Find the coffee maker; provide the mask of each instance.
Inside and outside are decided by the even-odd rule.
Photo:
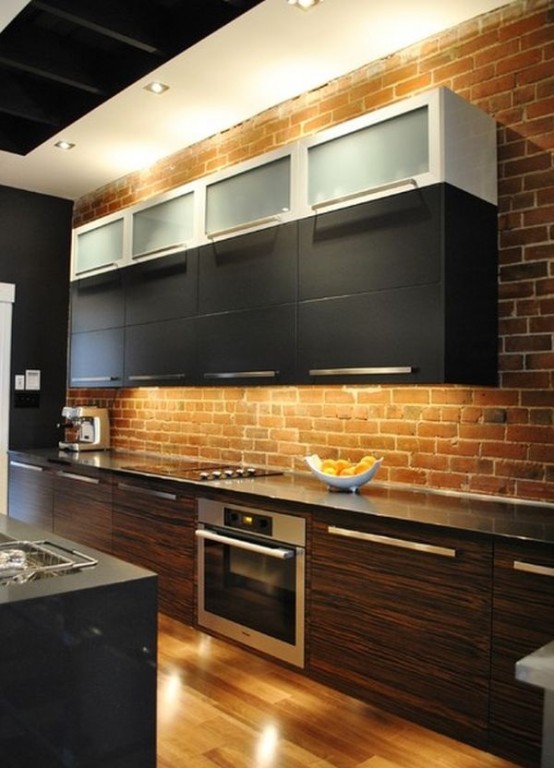
[[[63,406],[62,411],[63,427],[74,430],[74,440],[69,442],[59,441],[59,448],[68,451],[99,450],[110,449],[110,435],[109,418],[107,409],[91,406]]]

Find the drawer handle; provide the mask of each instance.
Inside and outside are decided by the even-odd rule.
[[[125,483],[118,483],[118,489],[129,491],[140,494],[153,497],[167,499],[174,501],[178,500],[177,499],[177,495],[172,493],[160,491],[144,488],[129,484]]]
[[[206,233],[208,237],[212,239],[237,232],[249,230],[262,225],[281,222],[281,217],[274,215],[271,216],[263,217],[243,223]]]
[[[10,466],[16,467],[33,471],[42,472],[45,468],[34,465],[32,465],[13,460],[10,461]]]
[[[554,577],[554,567],[550,567],[527,562],[523,561],[513,561],[513,569],[516,570],[550,577]]]
[[[380,366],[382,367],[367,367],[345,368],[313,369],[309,369],[309,375],[315,377],[320,377],[342,375],[347,376],[370,375],[388,375],[392,374],[397,375],[414,373],[416,368],[412,366],[394,367]]]
[[[253,371],[218,372],[212,373],[204,373],[204,379],[230,379],[253,378],[276,378],[279,372],[275,370],[255,370]]]
[[[86,476],[68,472],[64,471],[57,471],[58,476],[59,476],[74,480],[81,482],[95,484],[99,484],[100,480],[97,478],[93,478]]]
[[[445,547],[407,540],[353,530],[340,528],[333,526],[329,526],[327,531],[331,534],[357,539],[390,546],[453,558],[457,556],[457,551],[451,548]]]
[[[371,194],[377,194],[381,192],[394,189],[405,186],[418,187],[417,181],[413,178],[405,178],[367,188],[330,199],[314,203],[311,207],[315,211],[326,207],[356,199]]]
[[[174,373],[172,374],[165,374],[135,375],[131,375],[128,377],[129,381],[141,381],[164,380],[181,380],[186,378],[186,373]]]
[[[101,382],[105,382],[118,381],[120,377],[118,376],[104,376],[102,377],[80,377],[71,379],[71,383]]]

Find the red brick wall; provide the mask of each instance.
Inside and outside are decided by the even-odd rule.
[[[362,68],[312,92],[267,111],[226,132],[166,158],[145,171],[132,174],[85,197],[76,204],[74,222],[76,226],[199,177],[412,94],[444,84],[495,117],[498,124],[499,168],[499,355],[500,385],[498,389],[458,387],[338,386],[92,391],[72,390],[72,402],[98,401],[110,407],[114,447],[231,461],[242,460],[292,469],[303,469],[303,456],[314,451],[326,456],[376,454],[386,457],[378,479],[427,487],[554,501],[554,4],[545,0],[521,0]]]

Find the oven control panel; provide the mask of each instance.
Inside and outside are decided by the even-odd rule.
[[[272,536],[273,532],[272,527],[272,516],[230,508],[225,508],[224,519],[224,526],[246,531],[250,531],[268,536]]]

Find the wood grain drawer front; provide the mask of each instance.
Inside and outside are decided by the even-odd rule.
[[[424,526],[388,527],[381,522],[374,525],[347,515],[339,528],[319,521],[314,526],[312,578],[311,649],[311,667],[317,676],[358,696],[444,731],[480,744],[484,743],[487,728],[490,639],[492,546],[489,540],[448,534]]]
[[[515,662],[550,641],[554,636],[554,553],[551,545],[517,540],[504,540],[495,543],[495,557],[493,603],[491,725],[491,742],[494,749],[524,765],[539,765],[542,733],[543,690],[515,681]]]
[[[110,476],[92,476],[64,470],[55,472],[54,483],[54,532],[79,543],[96,548],[105,552],[112,552],[112,497]]]
[[[53,507],[52,474],[49,470],[42,466],[13,459],[9,459],[8,512],[10,517],[39,527],[49,531],[53,530]]]
[[[170,483],[141,481],[127,481],[117,480],[114,485],[113,496],[113,554],[158,573],[159,601],[160,610],[175,618],[188,624],[192,624],[193,615],[194,535],[194,520],[195,506],[193,498],[180,494]]]

